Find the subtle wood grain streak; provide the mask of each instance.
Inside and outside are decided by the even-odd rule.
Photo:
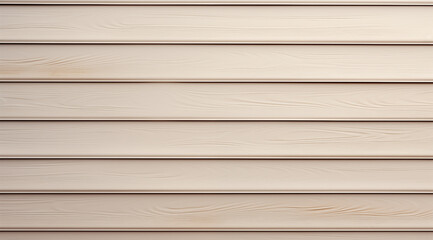
[[[66,119],[101,120],[107,119],[142,120],[282,120],[424,120],[433,120],[433,84],[355,84],[265,83],[87,83],[83,84],[73,83],[0,83],[0,119],[5,120],[39,119],[43,120]]]
[[[199,157],[215,157],[264,158],[268,157],[281,158],[315,157],[320,158],[344,157],[367,158],[433,158],[433,122],[244,122],[122,122],[110,121],[106,122],[92,121],[71,122],[23,121],[19,122],[9,121],[2,121],[0,125],[0,157],[144,157],[148,158],[169,157],[178,158]]]
[[[267,193],[272,192],[433,192],[433,161],[429,160],[255,160],[128,160],[124,159],[106,160],[4,160],[0,161],[0,192],[178,192],[263,192]]]
[[[433,28],[428,23],[433,21],[433,7],[412,7],[342,6],[209,6],[105,6],[3,6],[0,10],[0,42],[12,43],[17,42],[73,42],[97,42],[192,43],[433,43]]]
[[[433,76],[433,46],[347,45],[12,45],[0,45],[0,80],[5,81],[43,80],[118,81],[277,81],[384,81],[432,82]]]
[[[235,229],[243,230],[272,229],[300,230],[305,229],[350,229],[361,230],[396,229],[433,230],[433,194],[344,194],[340,195],[330,194],[176,194],[55,194],[33,194],[29,195],[3,194],[0,197],[0,229],[70,229],[79,230],[84,228],[91,229],[140,229],[144,230],[161,229],[177,229],[192,230],[207,229],[212,230]]]
[[[431,240],[433,236],[433,232],[0,232],[0,238],[4,238],[8,240],[60,240],[117,240],[121,239],[130,240],[141,240],[145,239],[158,240],[172,240],[173,238],[181,240],[225,240],[229,239],[244,240],[317,240],[406,240],[410,239],[423,240]]]

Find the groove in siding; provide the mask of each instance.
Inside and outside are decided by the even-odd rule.
[[[65,42],[77,43],[96,42],[103,42],[181,43],[394,43],[433,43],[433,29],[429,23],[433,21],[433,7],[368,6],[254,6],[126,6],[3,6],[0,10],[0,42],[14,43],[21,42],[36,42],[40,43]]]
[[[418,82],[431,82],[433,78],[433,46],[377,45],[216,45],[12,45],[0,45],[0,80],[5,81],[157,81],[314,81],[338,82],[351,81],[393,82],[397,81]]]
[[[433,195],[428,194],[269,194],[129,194],[3,194],[0,197],[0,228],[4,230],[92,230],[196,230],[256,230],[286,230],[290,231],[305,230],[398,230],[433,230]]]
[[[87,83],[83,84],[71,83],[0,83],[0,120],[28,120],[32,119],[51,120],[59,119],[108,120],[261,120],[386,120],[433,120],[433,84],[368,84],[344,83],[340,84],[306,83],[121,83]]]
[[[181,5],[318,5],[373,5],[432,5],[433,1],[429,0],[273,0],[269,1],[263,0],[2,0],[0,4],[98,4],[129,5],[134,5],[138,4],[143,5],[172,5],[170,4]]]
[[[88,158],[119,158],[123,157],[140,158],[327,158],[414,158],[428,159],[433,157],[433,122],[188,122],[92,121],[61,121],[57,122],[43,121],[2,121],[0,125],[0,157],[9,158],[45,158],[67,157]]]
[[[385,192],[433,192],[433,161],[429,160],[255,160],[129,160],[123,159],[107,160],[4,160],[0,161],[0,192],[75,192],[136,192],[155,193],[159,192],[240,193],[252,193],[341,192],[372,192],[376,193]]]
[[[0,232],[0,238],[11,240],[60,240],[117,240],[121,239],[132,240],[141,240],[145,239],[158,240],[171,240],[174,238],[180,240],[225,240],[229,239],[244,240],[286,240],[290,239],[297,240],[406,240],[410,239],[423,240],[431,240],[433,236],[433,232]]]

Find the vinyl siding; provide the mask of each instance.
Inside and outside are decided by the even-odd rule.
[[[183,43],[343,43],[433,43],[433,30],[427,22],[433,22],[433,7],[365,6],[267,6],[260,7],[246,6],[119,6],[114,8],[110,6],[5,6],[0,9],[0,15],[3,14],[0,26],[1,33],[0,38],[1,42],[63,42],[90,42]],[[410,20],[400,17],[410,15]]]
[[[55,122],[37,121],[10,121],[0,123],[0,148],[4,149],[0,156],[5,158],[48,157],[84,158],[88,157],[115,158],[123,157],[144,158],[262,158],[402,158],[433,158],[433,122],[312,122],[145,122],[137,121],[133,122],[111,121],[102,122],[88,121],[59,121]]]
[[[0,83],[0,119],[5,120],[150,120],[282,120],[290,121],[313,120],[376,121],[425,121],[433,119],[433,84],[413,84],[401,83],[389,84],[367,83],[289,83],[128,83],[9,83]]]
[[[333,194],[298,194],[294,195],[280,194],[154,194],[150,195],[136,194],[41,194],[23,195],[3,194],[0,198],[2,210],[1,229],[58,230],[160,230],[210,230],[214,231],[229,230],[255,230],[316,230],[325,229],[348,230],[419,230],[431,230],[433,226],[433,194],[345,194],[337,197]]]
[[[11,45],[0,45],[0,81],[117,81],[153,81],[234,82],[297,82],[301,81],[314,82],[431,82],[433,78],[433,45],[376,45],[372,46],[360,45],[135,45],[61,45]]]
[[[433,8],[431,0],[278,0],[274,1],[244,0],[7,0],[0,3],[0,238],[10,240],[90,239],[215,240],[227,239],[372,240],[431,239],[433,235],[433,30]]]
[[[238,159],[212,160],[208,159],[156,160],[104,159],[83,159],[79,160],[55,159],[29,159],[25,160],[6,160],[0,161],[0,192],[7,193],[19,192],[24,193],[68,193],[72,192],[97,193],[237,193],[390,193],[433,193],[433,162],[429,160],[410,159],[406,160],[351,160],[347,159],[331,160],[304,160]]]

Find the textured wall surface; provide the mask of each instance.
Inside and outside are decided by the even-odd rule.
[[[141,239],[238,240],[374,240],[433,239],[433,0],[423,0],[152,0],[3,0],[0,6],[0,239],[11,240],[136,240]]]

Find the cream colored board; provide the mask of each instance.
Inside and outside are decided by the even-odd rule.
[[[423,6],[293,6],[81,6],[22,6],[13,5],[0,7],[0,42],[7,43],[223,43],[271,43],[322,43],[403,44],[413,43],[424,44],[433,43],[433,7]]]
[[[408,121],[433,120],[433,84],[368,84],[344,83],[340,84],[312,83],[25,83],[0,83],[0,120],[7,120],[171,120],[323,120],[372,121],[376,120]]]
[[[0,192],[34,193],[41,192],[70,193],[84,192],[89,193],[95,192],[100,193],[129,193],[133,192],[144,193],[285,193],[324,193],[328,192],[345,193],[407,193],[433,192],[433,160],[276,160],[144,160],[111,159],[98,160],[87,159],[78,160],[41,159],[43,160],[0,160]]]
[[[423,45],[410,46],[404,45],[60,45],[0,45],[0,81],[171,81],[216,82],[227,81],[254,82],[294,82],[299,81],[316,82],[433,82],[433,46]]]
[[[433,122],[239,122],[223,122],[165,121],[161,122],[123,121],[1,121],[0,126],[0,158],[55,158],[59,157],[82,158],[217,158],[342,158],[410,158],[431,159],[433,155]]]
[[[198,230],[220,231],[225,230],[255,231],[264,230],[284,230],[291,231],[314,230],[372,231],[376,230],[397,231],[420,231],[433,230],[433,195],[429,194],[242,194],[9,194],[1,194],[0,199],[0,228],[4,230],[74,230],[78,231],[99,230],[183,230],[187,231]]]

